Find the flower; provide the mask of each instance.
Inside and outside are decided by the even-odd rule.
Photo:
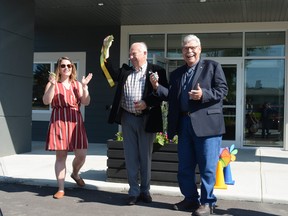
[[[171,140],[168,139],[167,130],[167,122],[168,108],[168,104],[167,102],[163,102],[163,104],[161,106],[162,116],[163,122],[163,126],[164,132],[160,132],[156,133],[156,137],[154,141],[154,143],[157,143],[163,146],[164,145],[168,143],[173,143],[178,144],[178,137],[177,135]]]
[[[155,138],[154,143],[157,143],[163,146],[164,145],[168,143],[173,143],[177,144],[178,142],[178,137],[176,136],[171,140],[168,139],[168,136],[166,132],[165,133],[161,132],[157,132],[159,133],[156,133],[156,137]]]
[[[168,137],[166,133],[158,132],[156,135],[154,142],[155,143],[160,143],[158,144],[163,145],[169,142]]]

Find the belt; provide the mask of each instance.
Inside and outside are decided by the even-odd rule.
[[[181,115],[184,116],[190,116],[191,112],[182,112]]]
[[[128,113],[136,117],[142,117],[146,114],[142,113],[133,113],[126,111]]]

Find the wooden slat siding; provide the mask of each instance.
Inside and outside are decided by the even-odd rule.
[[[108,149],[107,152],[107,156],[108,158],[112,158],[117,159],[117,158],[119,159],[124,158],[124,153],[123,149]]]
[[[153,161],[152,159],[152,163],[151,170],[154,171],[164,171],[177,173],[178,171],[178,163],[169,162],[165,162]]]
[[[123,143],[121,141],[109,140],[107,142],[107,148],[110,149],[123,149]]]
[[[151,174],[151,183],[156,184],[154,185],[168,186],[172,185],[174,186],[178,185],[177,174],[178,173],[170,172],[152,171]],[[123,182],[127,183],[127,180],[126,169],[120,169],[108,168],[107,171],[107,177],[106,181],[111,182]],[[197,175],[196,178],[196,182],[199,187],[200,184],[200,175]]]
[[[151,184],[165,186],[178,186],[177,174],[178,172],[178,166],[177,145],[175,144],[163,145],[165,146],[154,145],[154,151],[152,156],[151,179]],[[127,177],[125,165],[123,145],[121,142],[114,141],[112,140],[108,140],[107,145],[108,148],[107,153],[108,158],[107,163],[108,168],[106,173],[108,182],[116,182],[127,183]],[[195,173],[197,173],[196,180],[198,187],[200,184],[200,177],[198,167]]]
[[[158,144],[154,144],[153,150],[154,152],[158,151],[165,152],[177,152],[177,144],[170,144],[162,146],[163,145]]]
[[[165,145],[163,146],[159,144],[154,144],[154,149],[152,150],[157,151],[161,150],[162,153],[162,151],[169,152],[177,152],[177,144]],[[116,141],[111,139],[107,141],[107,148],[110,149],[123,149],[123,143],[120,141]]]
[[[167,161],[171,162],[174,162],[178,164],[178,159],[177,152],[154,152],[152,156],[152,160],[156,161],[169,162]]]
[[[160,162],[152,161],[152,171],[160,171],[177,172],[178,170],[178,165],[177,163],[165,162]],[[107,166],[110,168],[122,169],[126,169],[125,166],[125,161],[120,159],[114,159],[108,158],[107,162]]]
[[[123,159],[116,159],[108,158],[107,161],[107,167],[110,168],[116,168],[120,169],[118,168],[126,169],[125,164],[125,160]]]

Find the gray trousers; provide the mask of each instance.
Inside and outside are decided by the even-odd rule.
[[[123,140],[124,149],[125,161],[129,186],[130,187],[128,192],[129,196],[137,196],[141,193],[148,194],[150,189],[151,171],[151,165],[153,146],[153,142],[155,138],[156,133],[148,133],[144,131],[147,116],[137,117],[125,111],[124,111],[122,115],[121,123],[123,136],[124,142]],[[138,179],[138,175],[140,179],[140,184],[139,186]]]

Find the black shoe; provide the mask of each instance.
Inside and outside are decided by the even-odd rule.
[[[152,198],[150,194],[148,193],[149,194],[141,193],[140,196],[140,200],[146,203],[151,203],[152,202]]]
[[[198,202],[194,202],[190,201],[183,199],[185,200],[183,200],[180,202],[173,205],[173,209],[175,210],[184,211],[192,211],[196,210],[199,206],[199,203]]]
[[[127,203],[125,204],[130,205],[135,205],[139,200],[139,195],[138,197],[136,196],[129,196],[127,200]]]
[[[209,215],[214,213],[215,206],[214,208],[214,206],[210,206],[207,204],[205,205],[200,205],[200,206],[196,211],[192,213],[192,216],[211,216]]]

